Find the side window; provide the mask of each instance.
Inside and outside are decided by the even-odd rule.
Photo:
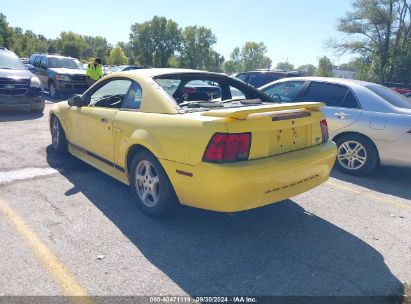
[[[40,62],[40,67],[45,68],[47,68],[47,59],[45,55],[44,58],[43,56]]]
[[[244,92],[243,92],[238,89],[234,87],[230,86],[231,98],[234,99],[246,99]]]
[[[309,102],[325,102],[326,106],[333,107],[341,107],[349,89],[346,87],[339,85],[324,83],[312,82],[310,85],[304,98],[304,101]]]
[[[42,56],[39,56],[35,57],[33,64],[33,66],[38,68],[39,66],[40,68],[40,62],[42,58]]]
[[[350,91],[349,91],[346,97],[342,106],[345,108],[356,109],[360,108],[360,107],[356,98],[352,92]]]
[[[92,106],[114,108],[121,108],[122,103],[126,96],[132,83],[131,80],[121,79],[115,79],[105,83],[90,95],[90,100],[89,105]]]
[[[140,109],[141,105],[142,97],[142,93],[141,86],[134,82],[133,83],[124,100],[122,106],[123,109],[131,109],[136,110]]]
[[[305,82],[303,81],[286,81],[288,82],[284,82],[278,83],[263,90],[264,93],[270,96],[274,99],[280,101],[284,101],[288,102],[293,101],[298,94]]]
[[[235,77],[237,78],[245,82],[246,82],[247,76],[247,74],[241,74]]]
[[[33,65],[34,65],[35,58],[38,57],[36,55],[32,55],[30,58],[29,63]]]

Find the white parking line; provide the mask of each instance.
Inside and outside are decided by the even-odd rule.
[[[57,170],[50,168],[26,168],[22,169],[9,171],[0,171],[0,184],[3,183],[7,183],[12,182],[18,180],[23,180],[33,178],[35,177],[46,176],[54,174],[58,172]]]

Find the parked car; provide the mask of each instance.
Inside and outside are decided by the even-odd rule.
[[[337,167],[342,171],[349,174],[358,175],[366,174],[379,164],[397,166],[411,166],[410,152],[411,148],[411,100],[387,87],[372,83],[354,80],[310,77],[282,79],[262,87],[259,89],[280,102],[308,102],[317,101],[324,102],[326,106],[322,109],[326,115],[330,132],[330,136],[336,143],[338,147]]]
[[[274,81],[280,79],[290,77],[296,77],[300,76],[300,73],[296,71],[288,71],[290,72],[279,70],[257,70],[255,71],[251,71],[238,74],[235,77],[257,88]]]
[[[39,79],[30,72],[15,53],[6,49],[7,48],[0,47],[0,110],[22,110],[42,113],[45,106],[43,88]]]
[[[336,145],[328,139],[324,115],[320,110],[322,103],[292,104],[278,104],[273,99],[241,81],[221,74],[179,69],[145,69],[111,74],[100,80],[82,95],[54,105],[49,113],[53,147],[58,154],[68,152],[126,184],[130,186],[140,209],[148,215],[159,216],[166,214],[178,203],[204,209],[226,212],[232,212],[254,208],[283,200],[318,186],[327,180],[336,156]],[[221,101],[185,100],[185,84],[195,81],[210,82],[219,85],[222,93]],[[245,99],[232,99],[231,87],[241,91]]]
[[[35,53],[30,58],[30,63],[34,68],[31,69],[32,73],[36,75],[41,81],[44,87],[48,89],[50,97],[53,99],[65,94],[83,93],[88,87],[86,76],[86,71],[79,60],[71,57],[67,57],[59,55],[43,54]]]
[[[146,66],[134,65],[122,65],[117,67],[121,70],[119,71],[126,71],[140,69],[144,69],[148,68]]]

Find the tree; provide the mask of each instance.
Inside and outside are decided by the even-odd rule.
[[[297,68],[298,71],[303,73],[305,77],[306,76],[314,76],[316,74],[317,70],[317,69],[314,65],[310,64],[305,64],[307,65],[303,65]]]
[[[278,69],[284,70],[287,71],[294,70],[294,65],[290,63],[287,61],[283,62],[279,62],[276,67]]]
[[[110,65],[123,65],[128,63],[128,59],[125,54],[121,47],[116,47],[111,50],[108,61]]]
[[[215,36],[210,29],[202,26],[201,27],[195,26],[187,26],[182,32],[182,37],[180,51],[181,56],[180,58],[182,62],[181,66],[194,69],[205,69],[207,64],[213,56],[213,51],[212,47],[217,41]]]
[[[209,71],[216,72],[222,72],[222,66],[225,60],[223,56],[217,52],[213,50],[211,50],[206,58],[205,63],[205,69]]]
[[[254,42],[246,42],[242,48],[241,53],[242,69],[245,71],[253,70],[257,69],[266,68],[267,62],[265,58],[265,54],[267,51],[266,46],[261,41],[260,43]]]
[[[332,77],[333,75],[333,66],[330,59],[328,57],[324,56],[324,57],[319,58],[319,64],[318,69],[316,75],[322,77]]]
[[[4,14],[0,13],[0,46],[6,47],[7,48],[11,48],[12,42],[13,31],[11,27],[9,25],[6,17]]]
[[[80,35],[76,33],[69,31],[71,32],[61,32],[60,37],[58,40],[57,45],[58,43],[58,49],[62,51],[63,55],[68,56],[70,56],[76,58],[81,58],[81,54],[82,54],[86,46],[86,44],[83,37]]]
[[[155,16],[151,21],[147,21],[143,23],[136,23],[131,26],[130,42],[135,53],[142,64],[155,67],[166,67],[170,58],[179,48],[181,40],[181,29],[179,28],[177,23],[170,19],[163,17]]]
[[[410,15],[411,5],[407,0],[355,0],[353,3],[353,11],[348,13],[338,21],[337,29],[346,34],[346,39],[341,42],[333,41],[329,44],[340,53],[349,52],[360,55],[361,58],[366,58],[373,63],[369,65],[370,71],[378,81],[383,82],[391,80],[401,75],[394,76],[399,68],[403,66],[402,62],[407,60],[409,54],[411,33]]]
[[[224,62],[223,69],[225,73],[230,74],[258,69],[270,69],[272,62],[270,58],[264,55],[267,51],[266,46],[261,42],[259,43],[255,42],[246,42],[242,48],[236,47],[231,54],[229,61]]]

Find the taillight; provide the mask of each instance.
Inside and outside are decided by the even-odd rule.
[[[204,153],[203,157],[203,161],[216,163],[231,162],[248,160],[251,144],[251,133],[239,133],[235,134],[219,133],[215,133],[211,139]]]
[[[320,122],[320,123],[322,135],[322,141],[323,143],[328,141],[329,137],[328,128],[327,120],[325,119]]]

